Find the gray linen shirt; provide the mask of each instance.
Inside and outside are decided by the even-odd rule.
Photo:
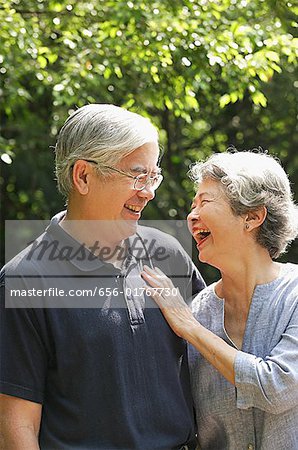
[[[247,321],[242,348],[237,354],[235,364],[236,387],[230,383],[191,346],[189,346],[189,354],[193,394],[195,404],[198,429],[198,437],[202,450],[254,450],[298,450],[298,264],[282,264],[279,277],[270,283],[257,286],[254,292]],[[236,348],[226,333],[224,326],[224,301],[215,295],[214,284],[202,291],[193,302],[193,312],[198,321],[207,328]]]

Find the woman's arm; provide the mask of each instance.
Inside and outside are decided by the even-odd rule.
[[[255,407],[273,414],[282,413],[298,405],[298,308],[297,303],[293,303],[289,321],[278,342],[266,357],[261,358],[255,355],[237,350],[228,344],[222,339],[201,325],[193,316],[180,294],[173,296],[166,296],[164,291],[154,291],[154,288],[170,288],[169,292],[173,293],[173,283],[159,269],[153,270],[146,267],[142,275],[149,284],[152,297],[156,302],[175,333],[192,344],[201,354],[211,364],[231,383],[236,386],[236,402],[238,408],[245,409]]]
[[[151,286],[146,289],[158,305],[167,321],[175,333],[193,345],[230,383],[235,384],[235,375],[234,366],[237,350],[232,347],[219,337],[201,325],[194,317],[191,311],[179,293],[175,296],[168,296],[165,292],[173,292],[174,287],[172,281],[162,273],[160,269],[156,268],[155,271],[145,266],[142,276]],[[163,290],[170,287],[170,291]]]

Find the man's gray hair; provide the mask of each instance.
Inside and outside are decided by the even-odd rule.
[[[190,178],[197,184],[206,179],[210,179],[220,182],[234,214],[238,216],[254,210],[261,206],[265,206],[267,210],[267,215],[257,234],[257,242],[268,250],[271,258],[276,258],[285,251],[288,244],[298,236],[298,209],[293,200],[289,180],[278,160],[268,154],[254,151],[228,152],[214,154],[206,160],[193,165],[189,172]]]
[[[100,164],[96,167],[99,173],[106,175],[111,172],[103,166],[106,165],[114,166],[124,157],[128,155],[141,146],[147,143],[158,143],[158,134],[156,129],[148,119],[137,114],[120,107],[109,104],[89,104],[78,109],[70,115],[64,124],[59,133],[55,149],[56,157],[56,174],[59,191],[67,197],[73,189],[72,174],[72,168],[75,162],[80,159],[94,159]]]

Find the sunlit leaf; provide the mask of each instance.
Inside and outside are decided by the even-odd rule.
[[[267,104],[267,100],[263,93],[259,91],[257,91],[253,93],[252,96],[253,103],[256,105],[260,105],[264,107],[266,107]]]
[[[230,103],[231,99],[229,94],[224,94],[219,100],[219,104],[221,108],[223,108],[228,104]]]

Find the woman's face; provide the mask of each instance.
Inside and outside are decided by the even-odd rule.
[[[231,258],[236,258],[243,249],[244,227],[244,217],[240,216],[235,216],[221,186],[221,183],[210,179],[205,179],[200,185],[192,204],[191,211],[187,217],[189,229],[197,244],[197,248],[199,252],[199,261],[208,263],[219,269]]]

